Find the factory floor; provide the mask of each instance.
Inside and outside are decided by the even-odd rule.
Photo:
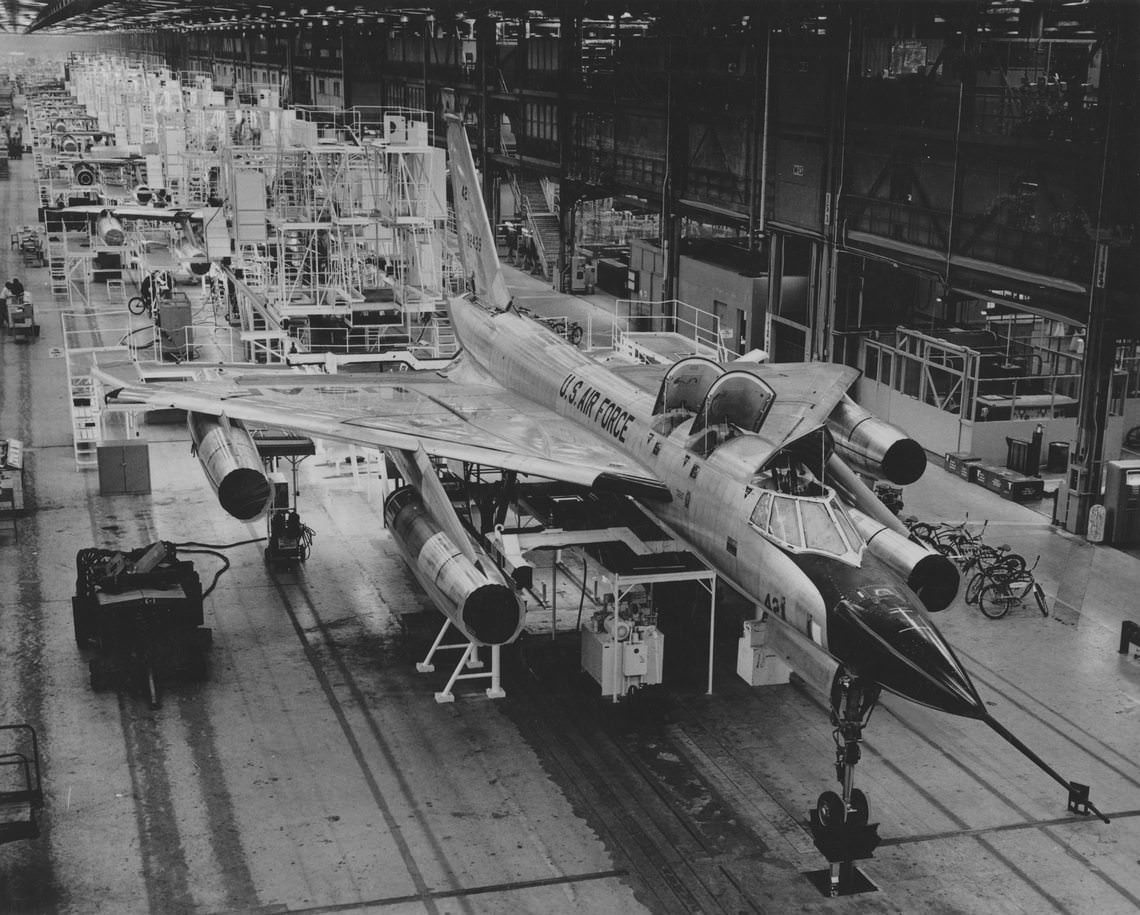
[[[1061,533],[1043,511],[1005,501],[932,465],[922,480],[904,490],[905,511],[927,519],[989,521],[986,538],[1036,558],[1051,615],[1026,606],[995,622],[959,600],[937,617],[995,716],[1065,778],[1085,782],[1110,824],[1066,811],[1066,791],[979,722],[955,719],[887,696],[871,720],[857,774],[883,842],[861,869],[871,890],[837,901],[824,897],[808,875],[824,867],[805,823],[819,793],[836,787],[826,701],[797,684],[750,689],[735,675],[734,608],[726,599],[718,627],[713,695],[705,695],[704,605],[666,637],[666,686],[615,707],[598,699],[596,686],[577,670],[574,647],[532,636],[524,659],[509,657],[505,699],[487,700],[481,682],[459,684],[454,704],[435,702],[448,672],[416,673],[436,618],[383,527],[377,487],[344,452],[326,449],[301,464],[299,510],[315,534],[311,557],[296,570],[266,565],[259,542],[222,549],[230,564],[206,602],[206,622],[215,632],[205,681],[169,683],[158,710],[135,692],[93,692],[71,628],[76,552],[85,547],[134,549],[157,540],[228,545],[263,537],[264,523],[241,524],[218,509],[180,426],[140,424],[138,440],[148,442],[150,493],[102,495],[97,471],[76,469],[59,313],[73,307],[51,297],[46,268],[26,268],[13,250],[0,256],[31,292],[42,331],[35,343],[0,337],[0,436],[24,441],[26,510],[13,533],[0,529],[0,722],[29,721],[39,732],[46,797],[41,836],[0,847],[0,913],[121,913],[766,912],[1130,913],[1140,907],[1140,658],[1116,652],[1123,619],[1140,619],[1138,556]],[[0,187],[0,204],[13,227],[36,218],[31,159],[23,159]],[[213,556],[190,554],[205,584],[223,564]],[[83,311],[97,330],[108,306],[95,294]],[[518,294],[546,297],[527,276],[508,272]],[[559,600],[580,599],[563,575]],[[584,310],[580,299],[549,305]]]

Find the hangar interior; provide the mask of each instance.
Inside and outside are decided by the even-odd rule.
[[[4,266],[28,291],[8,294],[0,356],[0,721],[34,723],[1,729],[0,772],[15,771],[17,791],[0,786],[0,908],[17,912],[228,911],[832,911],[839,886],[853,911],[1133,911],[1140,903],[1135,863],[1140,641],[1133,601],[1140,544],[1140,329],[1136,239],[1140,6],[1111,0],[724,2],[365,3],[18,0],[1,7],[0,49],[0,98],[9,156],[0,175],[12,242]],[[720,445],[763,429],[761,383],[717,418],[657,381],[679,359],[852,369],[851,398],[925,447],[931,466],[921,480],[879,487],[851,472],[849,489],[1024,555],[1042,604],[1008,600],[1000,623],[966,603],[970,565],[936,622],[998,713],[955,718],[891,695],[868,732],[812,652],[823,640],[813,617],[797,618],[778,582],[749,599],[725,585],[724,564],[626,495],[530,480],[460,458],[402,459],[272,427],[251,432],[226,414],[185,425],[186,409],[122,404],[100,371],[128,360],[147,384],[193,381],[227,367],[292,369],[306,386],[348,403],[389,372],[444,374],[460,349],[449,300],[472,289],[446,136],[456,116],[470,145],[511,304],[657,401],[655,435],[689,422],[708,437],[685,454],[685,485],[714,473]],[[874,553],[900,522],[839,508],[811,451],[865,421],[854,413],[767,474],[751,527],[784,544]],[[472,533],[511,591],[510,638],[476,635],[491,617],[419,572],[462,562],[463,547],[422,558],[457,529]],[[109,652],[158,603],[185,644]],[[820,840],[831,793],[853,826],[876,829],[874,854]],[[228,448],[245,449],[266,490],[225,493]],[[632,417],[595,390],[597,425],[616,439]],[[1017,753],[978,724],[1009,723]]]
[[[337,108],[378,105],[438,111],[440,88],[456,86],[487,182],[491,217],[522,237],[529,267],[565,292],[591,281],[620,298],[657,304],[675,300],[715,316],[730,352],[762,348],[779,360],[816,359],[844,362],[865,371],[859,393],[877,412],[921,433],[933,452],[960,451],[1003,464],[1007,438],[1026,439],[1041,421],[1048,440],[1071,445],[1058,519],[1079,533],[1103,482],[1103,461],[1137,457],[1138,402],[1135,291],[1135,11],[1126,3],[727,4],[567,4],[547,10],[525,7],[321,10],[297,5],[170,16],[176,28],[140,37],[174,69],[207,72],[234,94],[285,85],[292,104]],[[101,4],[100,19],[134,25],[132,4]]]

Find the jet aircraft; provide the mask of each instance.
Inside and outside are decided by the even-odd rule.
[[[451,320],[463,351],[447,370],[344,383],[308,376],[205,370],[200,381],[149,386],[102,369],[112,402],[187,409],[197,452],[223,506],[238,518],[254,518],[264,510],[270,494],[244,423],[287,428],[318,437],[385,449],[411,485],[391,498],[386,508],[391,530],[416,573],[452,624],[472,642],[497,648],[518,636],[524,616],[511,581],[466,533],[430,463],[431,457],[498,467],[508,476],[529,475],[628,496],[758,606],[768,605],[773,624],[795,633],[838,666],[830,692],[837,738],[836,771],[843,790],[821,794],[817,814],[823,824],[868,823],[867,798],[852,784],[862,731],[882,689],[946,713],[984,721],[1069,790],[1070,809],[1096,812],[1083,785],[1067,781],[992,718],[966,670],[929,616],[955,599],[959,574],[949,561],[918,546],[852,469],[904,485],[920,477],[927,459],[919,444],[854,404],[845,394],[859,373],[841,364],[718,363],[694,356],[667,367],[603,365],[514,308],[499,265],[466,133],[453,107],[445,113],[460,249],[472,291],[449,302]]]
[[[171,250],[172,257],[191,277],[200,277],[209,272],[211,262],[194,226],[195,220],[200,224],[207,218],[206,211],[138,204],[114,205],[95,204],[63,207],[59,212],[66,218],[80,216],[90,221],[94,235],[106,246],[121,247],[126,241],[126,222],[137,220],[177,223],[180,231],[178,238]],[[146,188],[146,200],[153,200],[153,192]],[[144,189],[138,187],[136,194]]]

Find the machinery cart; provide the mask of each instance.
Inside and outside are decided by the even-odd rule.
[[[203,627],[203,607],[201,582],[191,562],[179,560],[172,544],[162,541],[128,552],[89,548],[77,553],[77,585],[72,607],[76,642],[81,649],[94,649],[89,663],[91,688],[98,691],[112,686],[134,688],[146,693],[152,708],[160,707],[160,681],[175,674],[201,679],[206,673],[206,652],[212,641],[212,630]]]
[[[39,337],[40,328],[35,319],[34,307],[31,302],[25,301],[14,305],[9,301],[8,309],[10,326],[13,338],[16,342],[33,342]]]

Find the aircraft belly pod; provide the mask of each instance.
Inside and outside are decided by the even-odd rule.
[[[267,510],[271,495],[271,487],[263,471],[261,459],[251,435],[241,422],[190,411],[188,415],[188,425],[195,453],[223,508],[234,517],[243,521],[255,520]]]
[[[885,479],[897,485],[906,485],[917,481],[925,470],[926,454],[921,445],[896,427],[882,420],[844,396],[828,418],[828,426],[835,440],[837,452],[844,461],[860,472],[879,479]]]
[[[385,517],[392,536],[419,582],[432,597],[437,606],[468,639],[478,644],[499,645],[512,641],[521,630],[524,620],[522,606],[513,588],[498,577],[489,577],[484,569],[496,570],[485,556],[478,566],[465,553],[466,544],[456,544],[428,509],[414,487],[406,486],[393,493],[385,503]]]

